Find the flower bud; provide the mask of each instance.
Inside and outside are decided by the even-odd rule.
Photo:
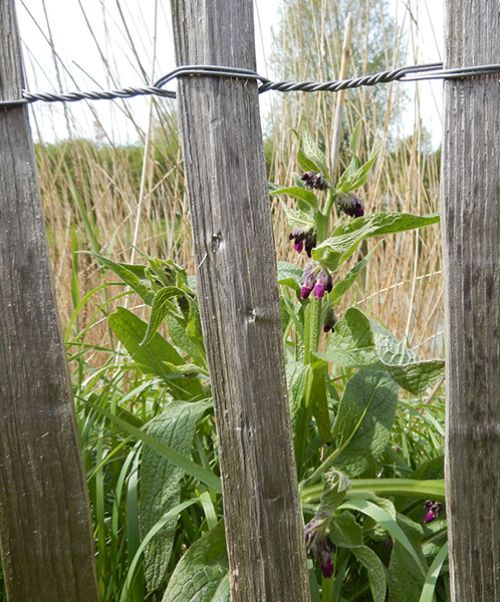
[[[320,282],[316,282],[316,283],[313,290],[314,294],[315,299],[321,299],[324,297],[325,293],[325,286]]]
[[[336,547],[329,537],[328,529],[330,518],[317,515],[305,526],[305,540],[307,553],[312,557],[314,562],[319,564],[322,573],[325,578],[331,578],[334,571],[334,565],[332,556],[336,549]]]
[[[427,511],[423,520],[423,523],[426,524],[438,518],[439,514],[442,509],[442,504],[435,501],[428,500],[423,504]]]
[[[363,205],[360,199],[356,195],[350,194],[343,194],[338,197],[336,204],[338,209],[351,217],[357,218],[364,216],[364,210]]]
[[[323,177],[321,173],[313,172],[314,171],[309,171],[304,173],[301,179],[307,187],[320,190],[326,190],[329,186],[327,180]]]

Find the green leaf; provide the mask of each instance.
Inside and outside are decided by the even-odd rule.
[[[361,526],[356,521],[352,513],[347,511],[344,511],[334,515],[330,525],[330,535],[332,540],[338,547],[351,549],[363,545],[363,535]]]
[[[422,575],[425,573],[424,565],[421,558],[410,540],[394,518],[385,510],[370,501],[361,498],[359,499],[351,499],[343,503],[340,509],[347,509],[356,510],[368,516],[388,531],[395,543],[399,543],[412,559]],[[401,576],[403,579],[404,571]]]
[[[386,370],[398,385],[416,395],[421,393],[437,378],[443,374],[445,361],[437,359],[420,361],[413,351],[409,349],[388,330],[375,322],[370,320],[358,308],[349,308],[343,318],[337,322],[334,333],[330,336],[326,352],[316,356],[339,366],[350,367],[369,367]]]
[[[375,344],[370,320],[359,310],[355,308],[349,308],[343,317],[335,324],[335,330],[329,338],[327,349],[325,353],[316,353],[317,357],[321,358],[338,366],[349,367],[375,367],[379,365],[378,357],[375,350]]]
[[[313,258],[328,267],[331,271],[335,271],[340,265],[352,255],[362,241],[369,238],[386,234],[405,231],[433,224],[439,221],[439,215],[418,216],[410,214],[394,212],[396,213],[377,213],[364,216],[337,227],[332,236],[321,243],[312,251]]]
[[[270,196],[286,195],[306,203],[308,207],[315,210],[318,209],[318,199],[312,191],[300,186],[292,186],[290,187],[284,187],[275,189],[271,191]]]
[[[224,529],[224,525],[221,521],[218,526],[204,535],[192,545],[180,560],[175,568],[161,602],[229,602],[228,567]]]
[[[333,305],[337,305],[341,299],[354,283],[365,268],[368,262],[371,258],[376,248],[376,245],[370,252],[359,261],[355,265],[346,275],[343,279],[336,281],[330,295],[330,300]]]
[[[421,526],[413,522],[403,515],[398,515],[398,521],[407,539],[411,544],[411,550],[399,540],[394,541],[388,572],[389,594],[388,598],[389,602],[418,602],[424,585],[425,577],[428,571],[426,563],[421,550],[423,531]],[[420,561],[415,561],[415,555]]]
[[[305,229],[308,230],[314,228],[315,223],[313,218],[303,211],[296,209],[288,207],[286,203],[282,202],[282,206],[287,218],[289,224],[291,228]]]
[[[185,324],[177,317],[168,313],[165,319],[168,329],[169,339],[173,342],[176,347],[187,355],[192,357],[200,366],[206,368],[206,359],[202,335],[200,331],[197,335],[197,330],[192,334],[189,328],[186,328]]]
[[[144,337],[140,344],[142,346],[148,343],[168,313],[174,309],[172,306],[171,299],[180,295],[182,296],[186,293],[180,289],[172,286],[168,286],[161,289],[156,293],[153,300],[150,320]]]
[[[387,373],[379,371],[361,370],[348,382],[339,406],[332,434],[338,438],[341,451],[335,461],[336,466],[345,466],[349,473],[354,476],[363,472],[368,469],[372,462],[380,458],[389,440],[397,403],[397,386]]]
[[[198,501],[196,498],[181,503],[168,511],[150,530],[142,540],[136,551],[135,555],[129,565],[126,578],[120,596],[120,602],[130,602],[131,598],[131,589],[134,585],[136,578],[136,572],[143,554],[150,542],[164,526],[175,518],[184,510]]]
[[[300,282],[302,275],[303,270],[299,267],[295,265],[288,262],[282,261],[278,261],[277,264],[278,284],[287,286],[297,291],[301,290],[300,289]]]
[[[435,499],[440,500],[445,498],[444,479],[423,480],[392,478],[388,479],[375,478],[371,479],[351,479],[351,487],[348,494],[357,495],[361,494],[363,496],[376,494],[381,495],[391,495],[406,496]],[[308,486],[302,488],[301,493],[301,498],[303,503],[315,503],[320,499],[324,487],[322,483]]]
[[[141,279],[131,265],[115,262],[99,254],[94,254],[100,264],[116,273],[123,282],[131,287],[142,299],[147,305],[151,305],[153,303],[154,295],[153,291]]]
[[[386,596],[387,585],[384,565],[378,556],[373,550],[366,546],[362,546],[353,549],[352,551],[360,563],[367,569],[371,592],[372,592],[373,602],[385,602]]]
[[[324,154],[306,130],[303,130],[302,134],[301,147],[304,156],[313,171],[321,173],[326,179],[329,176],[328,169],[326,165],[326,160]]]
[[[322,361],[312,364],[312,377],[310,380],[310,385],[307,392],[308,398],[307,405],[311,407],[321,438],[327,444],[332,442],[331,426],[326,389],[326,380],[328,376],[328,364]]]
[[[433,602],[434,598],[434,592],[437,580],[441,571],[444,562],[448,555],[448,543],[445,543],[439,551],[432,563],[426,576],[419,602]]]
[[[319,512],[333,513],[342,504],[346,497],[347,492],[351,486],[351,482],[345,474],[335,469],[331,469],[323,475],[324,486],[321,498]]]
[[[371,322],[375,345],[377,354],[383,365],[389,372],[394,380],[403,388],[414,394],[419,394],[429,386],[437,378],[443,374],[445,365],[444,361],[439,359],[419,361],[413,351],[409,350],[402,342],[395,338],[391,332],[375,322]]]
[[[111,328],[133,359],[145,372],[154,374],[162,378],[167,386],[177,398],[186,399],[192,399],[202,394],[203,390],[199,381],[195,379],[186,377],[168,368],[168,364],[179,366],[185,364],[181,355],[158,333],[154,333],[147,344],[141,345],[147,330],[147,324],[131,312],[124,308],[118,308],[108,319]]]
[[[85,400],[82,401],[101,414],[117,426],[138,440],[151,447],[167,458],[171,463],[180,468],[187,474],[204,483],[209,487],[220,493],[221,491],[221,484],[219,478],[210,470],[206,469],[150,435],[143,430],[136,427],[125,420],[106,410],[100,406],[95,405]]]
[[[184,471],[170,462],[165,456],[147,445],[143,450],[140,471],[140,491],[139,518],[142,535],[146,534],[169,509],[180,503],[180,484]],[[184,456],[189,457],[197,422],[211,405],[207,402],[171,402],[162,413],[147,425],[147,433]],[[158,589],[166,577],[177,523],[177,515],[161,529],[145,550],[145,576],[149,592]]]
[[[342,194],[351,192],[362,186],[366,183],[370,171],[382,147],[377,147],[372,153],[366,162],[362,164],[357,156],[354,154],[350,163],[346,169],[340,177],[335,190],[336,194]]]

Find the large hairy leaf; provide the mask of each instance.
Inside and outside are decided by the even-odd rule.
[[[159,333],[155,333],[147,344],[142,345],[147,329],[147,324],[133,313],[124,308],[119,308],[109,316],[109,324],[115,334],[127,350],[133,359],[141,368],[144,372],[156,375],[162,378],[174,397],[181,399],[192,399],[201,395],[203,390],[198,379],[183,375],[181,370],[175,370],[176,366],[180,367],[184,365],[184,360],[174,347],[163,338]]]
[[[418,394],[424,391],[434,380],[443,374],[444,368],[444,361],[439,359],[422,361],[389,331],[375,322],[368,319],[364,313],[355,308],[350,308],[335,326],[335,332],[331,335],[326,352],[317,356],[336,365],[347,367],[367,367],[386,370],[397,383],[403,388],[414,394]]]
[[[171,577],[161,602],[229,602],[230,598],[229,593],[228,566],[223,522],[220,522],[215,528],[207,533],[193,544],[179,561]]]
[[[378,556],[373,550],[366,546],[360,546],[352,550],[354,554],[361,564],[367,569],[368,577],[373,598],[373,602],[385,602],[386,598],[387,585],[385,569],[384,565]]]
[[[312,252],[312,257],[334,271],[346,260],[352,255],[362,241],[369,238],[386,234],[405,231],[433,224],[439,221],[439,215],[418,216],[410,214],[393,212],[394,213],[377,213],[358,218],[346,224],[341,225],[334,231],[332,236],[321,243]]]
[[[379,459],[388,443],[397,405],[397,385],[385,371],[360,370],[348,383],[339,406],[332,434],[337,437],[339,449],[342,450],[334,463],[338,466],[344,466],[351,476],[355,476],[367,470],[372,462]]]
[[[180,502],[180,481],[184,473],[181,468],[173,464],[163,455],[149,446],[144,446],[140,471],[140,494],[139,515],[140,525],[143,536],[157,523],[166,512]],[[147,428],[147,433],[159,441],[189,458],[197,422],[211,404],[207,402],[173,402],[167,406],[163,413],[150,422]],[[159,587],[165,578],[172,547],[178,517],[173,517],[159,532],[145,550],[145,576],[149,591],[153,591]]]

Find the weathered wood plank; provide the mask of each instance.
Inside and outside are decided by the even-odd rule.
[[[500,599],[500,229],[500,90],[497,74],[478,78],[447,82],[445,86],[446,114],[442,178],[446,280],[447,362],[447,440],[446,461],[447,509],[449,524],[452,600],[456,602],[490,602]],[[447,0],[446,62],[448,66],[476,65],[498,62],[500,47],[500,14],[497,2],[461,0]]]
[[[64,349],[60,335],[41,211],[32,140],[25,108],[0,109],[0,490],[0,544],[5,582],[10,602],[94,602],[98,599],[90,518],[86,486],[79,451],[73,405],[69,385]],[[0,0],[0,99],[19,98],[21,85],[21,57],[13,0]]]
[[[232,599],[236,602],[292,600],[298,602],[309,600],[302,520],[300,512],[285,380],[276,276],[276,263],[260,125],[256,82],[198,77],[181,79],[178,98],[182,138],[198,271],[199,298],[216,408],[223,483],[225,521],[230,567]],[[175,0],[172,4],[176,50],[178,64],[216,64],[255,69],[253,6],[252,1],[218,0],[203,2],[195,0]]]

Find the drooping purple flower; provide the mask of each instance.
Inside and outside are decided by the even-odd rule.
[[[334,571],[334,565],[332,556],[337,548],[329,537],[328,529],[330,518],[326,516],[316,515],[305,527],[305,540],[307,553],[311,556],[314,562],[319,565],[322,573],[325,578],[331,578]]]
[[[423,520],[423,523],[426,524],[438,518],[439,514],[442,509],[442,504],[436,501],[426,500],[424,504],[425,510],[426,508],[426,513]]]
[[[309,262],[305,267],[303,271],[300,283],[301,285],[301,290],[300,294],[302,299],[307,299],[314,288],[317,276],[318,269],[317,265],[313,262]]]
[[[350,194],[344,194],[337,197],[336,204],[338,209],[351,217],[356,218],[364,216],[364,208],[362,203],[360,199],[356,195]]]
[[[300,295],[302,299],[306,300],[310,295],[313,289],[306,286],[302,286],[300,290]]]
[[[326,190],[329,186],[327,181],[321,173],[310,171],[304,173],[301,179],[307,187],[320,190]]]
[[[302,252],[304,245],[303,241],[296,241],[294,244],[294,248],[296,252],[300,254]]]
[[[324,297],[325,293],[325,286],[321,282],[317,281],[314,287],[313,291],[314,293],[314,297],[317,299],[321,299]]]
[[[333,280],[331,275],[328,270],[324,269],[319,273],[317,280],[317,284],[318,283],[322,284],[327,292],[331,292],[331,291],[333,287]]]
[[[314,231],[310,231],[308,235],[305,240],[305,245],[304,243],[306,253],[309,258],[311,258],[311,253],[314,248],[316,245],[316,235]]]
[[[294,240],[294,248],[296,252],[301,253],[304,247],[305,247],[308,257],[311,257],[311,250],[315,247],[316,243],[316,232],[312,229],[299,228],[292,230],[289,234],[289,241]]]

